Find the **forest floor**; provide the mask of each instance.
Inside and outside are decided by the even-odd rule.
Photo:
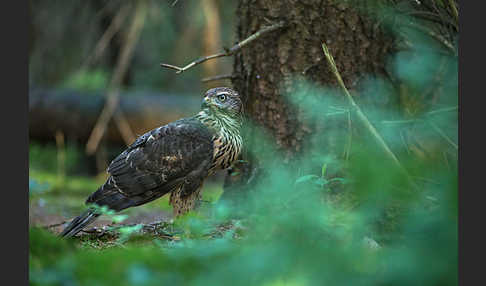
[[[29,199],[29,227],[38,227],[46,229],[55,234],[59,234],[69,221],[81,213],[86,207],[84,203],[86,199],[97,187],[103,183],[104,177],[66,177],[60,182],[57,175],[46,172],[31,171],[29,175],[32,181]],[[110,231],[110,228],[139,225],[143,227],[141,233],[156,235],[156,237],[174,239],[170,236],[156,231],[157,227],[166,226],[172,223],[172,209],[168,202],[168,195],[153,202],[138,207],[124,210],[118,214],[127,216],[122,222],[114,223],[111,215],[102,215],[77,235],[77,239],[82,242],[88,240],[97,244],[109,243],[119,237],[119,232]],[[222,182],[217,178],[204,185],[203,200],[209,203],[216,201],[222,192]]]

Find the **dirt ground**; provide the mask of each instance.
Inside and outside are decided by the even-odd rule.
[[[35,226],[44,227],[56,234],[60,233],[69,221],[74,218],[77,214],[74,210],[65,211],[56,211],[61,206],[54,206],[47,203],[41,199],[30,201],[29,210],[29,226]],[[160,210],[152,209],[148,210],[141,208],[143,209],[135,209],[131,211],[126,220],[124,220],[121,224],[125,225],[142,223],[140,224],[148,224],[161,221],[169,221],[172,217],[172,213],[164,210]],[[100,229],[104,226],[113,225],[111,220],[104,216],[102,216],[86,228],[88,230],[95,227]],[[122,214],[126,214],[123,211]]]

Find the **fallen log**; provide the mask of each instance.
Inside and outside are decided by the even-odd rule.
[[[29,136],[30,140],[49,141],[55,140],[56,131],[61,131],[68,140],[75,140],[85,145],[106,100],[102,92],[83,92],[72,90],[63,90],[32,88],[29,91]],[[196,96],[171,94],[142,91],[138,92],[122,92],[120,96],[120,104],[118,108],[122,110],[131,128],[136,135],[140,135],[151,129],[186,116],[194,114],[200,107],[201,99]],[[124,143],[119,130],[111,120],[105,135],[106,143],[119,145]]]

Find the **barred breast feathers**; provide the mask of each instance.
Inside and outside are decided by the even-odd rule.
[[[213,161],[209,171],[212,173],[218,169],[225,169],[231,166],[231,165],[237,158],[241,150],[242,142],[240,132],[241,122],[241,118],[235,118],[228,116],[216,116],[204,110],[200,111],[195,117],[215,132],[213,139]]]

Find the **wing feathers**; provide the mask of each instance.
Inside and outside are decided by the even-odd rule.
[[[212,132],[196,119],[182,119],[146,133],[140,137],[122,153],[111,162],[107,170],[111,175],[104,185],[88,198],[87,203],[95,203],[99,205],[106,205],[112,209],[119,210],[132,206],[139,205],[155,199],[183,185],[185,179],[201,181],[205,178],[197,178],[193,175],[185,177],[195,170],[203,170],[199,173],[206,175],[211,163],[213,154]],[[184,189],[197,188],[197,184],[192,184]]]

